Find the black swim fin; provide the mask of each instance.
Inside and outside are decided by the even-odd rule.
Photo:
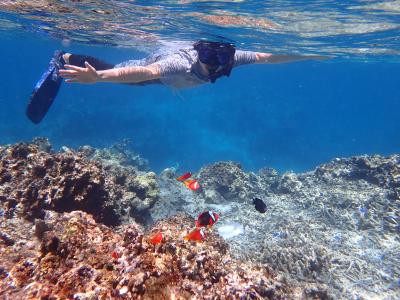
[[[37,83],[32,93],[26,110],[26,114],[31,121],[36,124],[40,123],[46,114],[53,102],[57,95],[60,86],[62,82],[62,79],[59,75],[59,69],[63,68],[65,63],[62,55],[66,52],[60,51],[55,51],[48,68]]]

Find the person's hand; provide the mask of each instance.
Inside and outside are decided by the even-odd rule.
[[[87,62],[85,62],[85,64],[86,68],[79,67],[72,65],[66,64],[64,65],[65,69],[61,69],[60,68],[59,73],[62,78],[66,78],[65,82],[72,83],[95,83],[99,80],[99,76],[95,68],[92,66]]]

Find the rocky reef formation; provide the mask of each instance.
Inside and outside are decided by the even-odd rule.
[[[147,165],[132,153],[117,148],[99,150],[85,146],[76,151],[67,148],[55,153],[46,139],[37,139],[33,142],[0,147],[0,299],[44,299],[54,297],[76,299],[295,299],[344,299],[400,298],[400,156],[361,156],[337,159],[317,167],[314,171],[298,174],[291,172],[280,174],[273,169],[265,168],[256,173],[246,172],[235,162],[221,162],[207,166],[192,176],[200,181],[201,189],[193,192],[175,179],[178,175],[175,169],[166,169],[158,176],[151,172],[139,171]],[[193,217],[210,208],[219,213],[220,218],[203,243],[193,244],[182,239],[193,226]],[[255,196],[263,199],[268,207],[265,213],[258,212],[251,201]],[[159,245],[150,244],[150,236],[163,232],[163,242]]]
[[[208,232],[206,241],[200,244],[184,241],[183,237],[193,228],[194,220],[186,215],[180,215],[158,222],[147,232],[136,221],[148,221],[146,213],[160,197],[155,173],[140,172],[133,164],[127,165],[126,155],[122,163],[114,149],[98,151],[86,146],[76,151],[64,147],[62,152],[53,152],[51,145],[46,139],[37,139],[32,142],[0,147],[0,298],[11,299],[226,299],[260,299],[265,298],[282,299],[301,292],[290,287],[266,265],[257,266],[231,258],[227,243],[215,232]],[[160,245],[153,245],[150,241],[152,234],[161,232],[164,236]],[[125,218],[126,215],[135,216],[132,211],[140,212],[142,218]],[[107,226],[125,223],[118,228]]]
[[[51,152],[51,146],[46,140],[40,139],[30,143],[22,143],[11,146],[0,147],[0,200],[3,204],[7,214],[19,213],[31,220],[43,218],[46,209],[62,212],[77,210],[82,210],[92,214],[97,221],[112,225],[116,225],[133,217],[141,218],[152,205],[157,201],[158,189],[155,172],[141,172],[131,166],[109,165],[89,158],[87,148],[80,151],[75,151],[65,148],[64,152],[56,153]]]
[[[220,203],[236,201],[237,202],[241,202],[246,201],[257,195],[257,191],[262,188],[258,179],[253,173],[245,173],[241,168],[240,164],[232,162],[219,162],[202,168],[199,173],[199,177],[202,183],[202,193],[207,202]]]
[[[182,186],[174,180],[174,175],[160,176],[161,199],[151,210],[154,219],[164,218],[169,215],[161,208],[161,202],[174,203],[173,212],[186,211],[195,216],[195,212],[209,209],[213,209],[220,213],[220,220],[216,226],[223,236],[227,227],[237,231],[237,234],[225,236],[232,254],[239,259],[261,263],[266,263],[296,285],[302,286],[309,296],[315,295],[322,298],[353,298],[368,299],[376,297],[396,298],[400,296],[400,259],[398,255],[400,251],[400,155],[384,157],[377,155],[335,159],[329,163],[321,165],[311,172],[297,174],[292,172],[281,174],[272,169],[261,169],[258,174],[244,172],[238,164],[231,162],[221,162],[204,167],[196,174],[202,187],[198,193],[190,193]],[[255,210],[252,200],[254,196],[262,198],[269,208],[266,213],[262,214]]]
[[[117,165],[121,167],[131,167],[139,171],[150,172],[149,164],[148,160],[143,158],[138,154],[132,151],[130,148],[133,143],[131,139],[124,139],[119,142],[114,144],[108,148],[99,149],[88,146],[81,146],[78,150],[85,153],[86,157],[96,160],[107,166],[113,165]]]
[[[83,212],[76,211],[62,214],[47,211],[44,220],[37,221],[33,228],[27,220],[20,218],[2,219],[0,228],[12,243],[2,244],[0,255],[0,297],[4,299],[264,299],[280,299],[291,297],[292,291],[284,282],[280,282],[268,267],[252,267],[245,263],[241,263],[231,258],[226,243],[214,233],[210,233],[203,244],[185,242],[182,237],[193,224],[193,219],[183,216],[178,216],[155,225],[151,232],[145,233],[139,225],[133,224],[121,227],[118,233],[103,225],[97,224],[91,216]],[[151,234],[162,231],[165,237],[160,245],[154,245],[149,242]]]

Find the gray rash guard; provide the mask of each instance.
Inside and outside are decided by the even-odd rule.
[[[145,59],[137,60],[131,60],[117,64],[114,68],[130,66],[147,66],[156,63],[160,66],[161,71],[161,75],[160,79],[147,81],[139,84],[144,85],[154,83],[161,83],[177,89],[186,88],[208,83],[209,79],[201,74],[199,70],[198,59],[198,54],[196,50],[192,49],[181,49],[173,53],[169,53],[154,54]],[[236,50],[234,60],[234,67],[245,64],[251,64],[256,62],[256,52]]]

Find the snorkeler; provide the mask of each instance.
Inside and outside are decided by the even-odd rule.
[[[108,82],[140,85],[155,84],[164,84],[176,88],[186,88],[208,83],[214,83],[219,78],[230,75],[232,68],[245,64],[266,63],[280,63],[312,59],[317,60],[323,60],[327,57],[319,56],[279,55],[266,53],[236,50],[234,44],[208,41],[197,41],[193,46],[178,50],[172,53],[155,54],[140,60],[130,60],[116,65],[104,62],[93,57],[56,51],[51,61],[48,69],[42,76],[36,85],[29,102],[26,114],[33,123],[40,123],[55,99],[63,77],[67,83],[87,83]]]

